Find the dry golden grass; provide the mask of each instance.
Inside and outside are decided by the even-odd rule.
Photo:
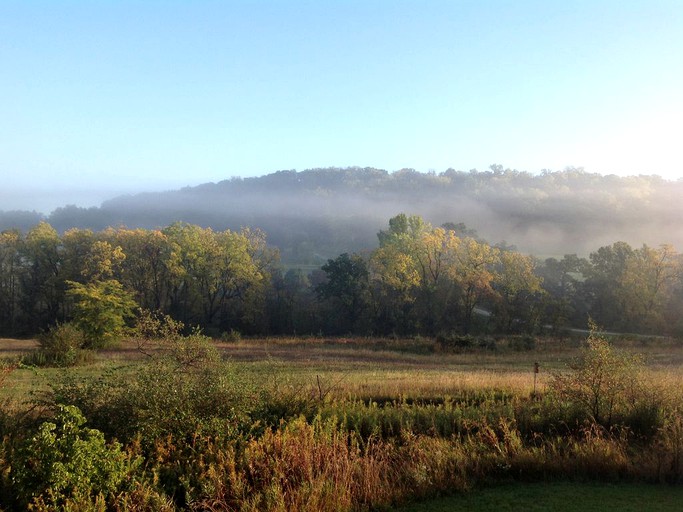
[[[244,371],[251,373],[260,381],[293,386],[330,397],[367,396],[446,396],[474,390],[501,390],[528,396],[534,389],[534,362],[540,363],[540,372],[536,377],[536,391],[543,392],[553,373],[563,370],[579,353],[578,344],[549,339],[540,341],[534,351],[516,352],[506,347],[505,341],[499,341],[499,351],[474,350],[460,353],[433,352],[435,344],[428,339],[340,338],[318,337],[246,338],[237,342],[216,341],[216,345],[223,355]],[[683,345],[667,340],[656,340],[646,344],[630,341],[623,342],[623,349],[644,354],[647,365],[648,380],[656,387],[667,391],[683,389]],[[111,366],[123,364],[134,364],[163,349],[163,344],[147,343],[141,351],[137,340],[126,340],[109,349],[99,352],[95,363],[74,370],[83,374],[96,374]],[[61,369],[17,369],[7,376],[1,395],[26,396],[32,389],[44,389]],[[0,339],[0,357],[15,358],[37,347],[36,340]]]
[[[22,339],[0,338],[0,357],[4,358],[13,357],[17,357],[37,348],[39,343],[34,339]]]
[[[362,396],[368,395],[393,396],[427,396],[434,395],[447,396],[464,391],[487,390],[503,390],[518,394],[530,394],[533,390],[533,373],[519,371],[505,372],[471,369],[473,370],[437,371],[420,372],[413,370],[364,373],[354,376],[339,386],[339,393]],[[541,375],[537,381],[537,391],[544,390],[547,375]]]

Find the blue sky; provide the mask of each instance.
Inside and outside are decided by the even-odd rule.
[[[391,171],[409,167],[422,171],[486,169],[493,163],[531,172],[575,166],[604,174],[658,174],[669,179],[682,179],[683,67],[683,2],[679,0],[445,1],[164,1],[0,1],[0,172],[4,178],[0,194],[0,210],[35,209],[46,211],[65,203],[91,206],[120,193],[171,189],[239,176],[257,176],[279,170],[334,166],[373,166]]]

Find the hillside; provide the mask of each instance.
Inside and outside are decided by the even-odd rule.
[[[638,246],[644,243],[655,246],[664,242],[683,247],[683,227],[680,222],[683,211],[683,181],[668,181],[656,176],[621,177],[588,173],[578,168],[536,175],[493,166],[488,172],[450,170],[440,173],[420,173],[409,168],[394,172],[371,168],[331,168],[300,171],[281,171],[255,178],[236,178],[173,191],[122,196],[106,201],[98,208],[63,207],[54,211],[45,219],[61,232],[72,227],[99,229],[111,226],[154,228],[180,220],[206,227],[238,229],[244,226],[259,228],[267,233],[269,243],[280,248],[284,263],[318,264],[343,252],[358,251],[376,246],[376,234],[391,216],[403,212],[420,215],[434,225],[462,222],[492,243],[504,241],[524,252],[545,256],[571,253],[586,254],[597,247],[619,240]],[[35,212],[0,212],[0,230],[15,227],[26,229],[43,217]]]

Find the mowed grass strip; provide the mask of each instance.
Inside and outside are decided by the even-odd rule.
[[[631,512],[680,512],[683,508],[683,488],[670,486],[582,483],[560,482],[555,483],[513,484],[474,491],[470,493],[456,496],[441,498],[397,508],[395,512],[510,512],[514,511],[535,512],[604,512],[608,511]]]

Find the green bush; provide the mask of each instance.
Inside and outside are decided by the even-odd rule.
[[[94,353],[83,348],[85,344],[85,336],[79,328],[69,322],[55,325],[38,337],[39,346],[38,350],[34,351],[23,357],[22,362],[27,365],[34,366],[51,366],[64,367],[87,363],[91,361]]]
[[[520,336],[514,336],[509,338],[508,343],[511,349],[515,351],[533,351],[536,347],[536,340],[533,336],[529,335],[522,335]]]
[[[605,426],[621,425],[629,427],[637,433],[645,435],[652,435],[662,424],[662,403],[647,386],[643,375],[644,363],[641,356],[618,350],[593,331],[590,335],[580,357],[571,365],[569,371],[554,375],[549,385],[550,394],[559,408],[564,408],[566,413],[577,418],[585,418],[592,422]]]
[[[242,337],[240,332],[234,329],[230,329],[232,330],[224,332],[221,335],[221,341],[235,343],[241,341]]]
[[[261,392],[253,383],[237,372],[232,364],[221,360],[210,339],[197,332],[188,336],[180,336],[167,342],[165,352],[138,366],[118,368],[94,378],[78,378],[67,375],[52,386],[56,403],[79,405],[95,427],[122,440],[131,440],[138,436],[148,445],[161,437],[190,438],[196,435],[231,437],[250,428],[253,416],[261,413],[264,402]]]
[[[122,485],[127,477],[139,462],[128,458],[118,443],[106,444],[103,433],[83,426],[86,420],[76,406],[60,406],[54,421],[46,421],[39,428],[37,433],[23,442],[12,458],[11,478],[14,492],[19,503],[25,505],[32,503],[39,508],[52,509],[64,507],[67,502],[92,503],[101,502],[114,494]]]

